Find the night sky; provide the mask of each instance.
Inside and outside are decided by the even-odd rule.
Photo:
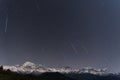
[[[119,71],[120,73],[120,0],[0,0],[0,64],[11,65],[24,63],[26,61],[31,61],[38,64],[42,64],[46,66],[54,67],[58,67],[69,66],[73,68],[78,68],[85,67],[89,66],[97,68],[106,68],[106,67],[114,71]]]

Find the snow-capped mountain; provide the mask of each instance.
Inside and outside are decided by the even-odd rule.
[[[81,69],[73,69],[69,67],[59,68],[51,68],[45,67],[41,65],[37,65],[31,62],[28,61],[26,62],[25,63],[21,65],[9,66],[3,66],[4,69],[10,69],[12,71],[20,73],[33,73],[38,74],[46,72],[52,72],[67,73],[79,73],[77,74],[84,73],[99,74],[99,75],[106,74],[107,74],[107,70],[105,69],[94,69],[90,67],[88,67]]]

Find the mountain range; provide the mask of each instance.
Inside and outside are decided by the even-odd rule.
[[[84,73],[88,73],[92,74],[101,75],[109,74],[109,72],[105,69],[94,69],[90,67],[88,67],[80,69],[73,69],[69,67],[57,68],[52,68],[46,67],[42,65],[38,64],[37,66],[36,64],[29,61],[25,62],[24,64],[12,66],[6,65],[3,66],[3,68],[7,70],[8,69],[14,72],[23,73],[28,74],[32,73],[35,74],[39,74],[47,72],[52,72],[67,73],[75,73],[79,74]]]

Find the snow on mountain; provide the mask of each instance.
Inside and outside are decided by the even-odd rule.
[[[28,61],[24,63],[23,66],[24,67],[30,67],[35,68],[37,66],[33,63]]]
[[[51,68],[45,67],[41,65],[37,65],[31,62],[28,61],[26,62],[25,63],[21,65],[9,66],[3,66],[4,69],[10,69],[12,71],[20,73],[33,73],[38,74],[46,72],[53,72],[68,73],[79,73],[77,74],[84,73],[99,74],[99,75],[106,74],[107,74],[107,70],[105,69],[94,69],[90,67],[88,67],[81,69],[73,69],[69,67],[59,68]]]

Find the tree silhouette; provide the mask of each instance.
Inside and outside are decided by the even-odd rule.
[[[3,66],[0,66],[0,72],[3,72]]]

